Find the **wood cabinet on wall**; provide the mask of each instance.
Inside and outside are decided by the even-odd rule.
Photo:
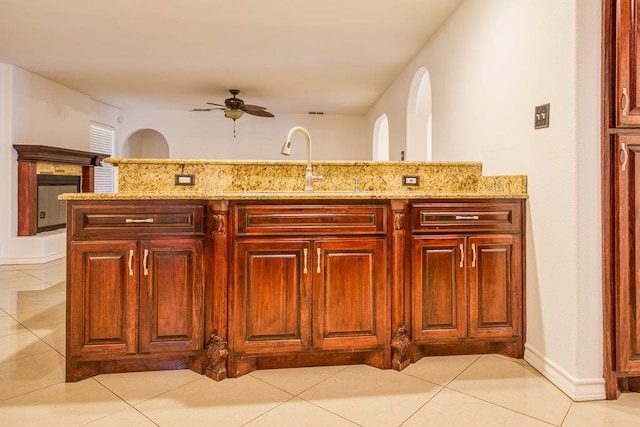
[[[520,358],[523,354],[523,264],[521,227],[524,222],[522,200],[493,202],[478,201],[462,202],[432,202],[412,204],[412,259],[411,298],[412,302],[411,321],[413,342],[419,346],[423,354],[477,353],[492,351]]]
[[[67,381],[76,381],[99,373],[146,369],[164,369],[191,366],[198,371],[203,370],[194,358],[204,346],[203,319],[204,278],[203,271],[203,206],[193,204],[175,203],[154,204],[149,202],[120,204],[116,207],[103,203],[80,204],[68,202],[68,217],[70,221],[68,240],[67,367]]]
[[[640,50],[640,24],[639,5],[636,1],[628,0],[617,0],[615,4],[615,52],[616,64],[614,72],[615,78],[615,95],[614,99],[616,124],[619,127],[640,127],[640,67],[638,63]]]
[[[640,234],[639,236],[640,193],[636,183],[640,178],[640,171],[638,167],[640,144],[640,3],[632,0],[603,0],[603,70],[602,77],[603,99],[602,156],[603,241],[604,375],[607,399],[615,399],[620,391],[640,390],[640,295],[640,281],[638,269]]]
[[[232,206],[232,216],[235,220],[235,238],[229,331],[230,339],[230,364],[233,377],[263,366],[313,365],[323,358],[324,363],[364,362],[380,367],[388,367],[390,360],[388,314],[388,301],[386,232],[387,208],[384,204],[307,204],[302,205],[240,204]]]
[[[617,242],[617,252],[618,256],[615,294],[614,295],[615,312],[616,368],[618,375],[626,377],[631,376],[640,376],[640,288],[638,259],[640,261],[640,234],[640,212],[637,204],[640,199],[640,183],[637,179],[640,175],[640,133],[636,134],[619,134],[614,137],[616,144],[620,148],[618,161],[616,194],[617,204],[617,228],[619,232]]]

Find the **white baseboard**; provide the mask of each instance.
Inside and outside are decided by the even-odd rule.
[[[66,257],[66,251],[62,251],[44,256],[22,257],[16,258],[8,257],[4,258],[0,258],[0,265],[7,265],[11,264],[16,265],[41,264],[57,260]]]
[[[579,379],[574,377],[552,361],[542,355],[528,344],[525,344],[525,350],[524,359],[533,367],[555,385],[570,398],[575,401],[581,401],[602,400],[606,399],[604,378],[591,378]]]

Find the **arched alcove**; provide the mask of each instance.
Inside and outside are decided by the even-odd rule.
[[[372,160],[384,161],[389,160],[389,126],[387,114],[382,114],[376,121],[374,125],[373,137],[372,156]]]
[[[420,67],[414,76],[410,89],[407,107],[406,157],[407,160],[432,160],[432,97],[430,76],[428,70],[424,67]]]
[[[166,138],[159,132],[153,129],[141,129],[131,134],[126,140],[123,145],[123,157],[136,158],[169,158],[169,147]]]

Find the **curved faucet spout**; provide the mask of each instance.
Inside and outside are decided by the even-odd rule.
[[[311,137],[308,131],[304,128],[300,126],[294,126],[289,132],[286,140],[281,150],[281,154],[288,156],[290,155],[291,147],[292,136],[297,132],[301,133],[305,136],[307,144],[307,164],[305,176],[305,191],[313,191],[313,182],[321,180],[323,176],[317,176],[313,175],[311,160]]]

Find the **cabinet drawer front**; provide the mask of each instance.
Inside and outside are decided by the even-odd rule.
[[[204,206],[198,205],[144,204],[122,204],[117,203],[109,205],[72,205],[70,208],[72,232],[74,237],[97,236],[108,237],[114,233],[127,233],[127,235],[173,234],[188,235],[203,233],[204,219]]]
[[[386,219],[387,211],[385,205],[237,205],[235,211],[236,235],[282,234],[286,235],[295,234],[330,234],[334,235],[343,233],[351,235],[356,234],[370,234],[375,233],[382,234],[386,233]]]
[[[454,202],[420,203],[412,204],[412,227],[414,232],[451,231],[512,231],[517,232],[521,225],[521,201],[515,201],[487,202]]]

